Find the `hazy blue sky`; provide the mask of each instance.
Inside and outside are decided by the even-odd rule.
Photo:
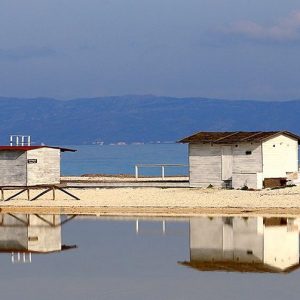
[[[130,94],[150,94],[174,96],[196,96],[241,99],[295,99],[300,97],[300,0],[266,0],[262,1],[244,0],[25,0],[0,0],[0,96],[34,97],[41,96],[60,98],[87,97]]]

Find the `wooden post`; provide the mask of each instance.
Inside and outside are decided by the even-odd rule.
[[[52,188],[53,200],[55,200],[55,187]]]
[[[31,189],[27,188],[27,200],[30,201],[30,190]]]
[[[1,190],[1,201],[4,201],[5,197],[4,199],[4,191],[2,187]]]

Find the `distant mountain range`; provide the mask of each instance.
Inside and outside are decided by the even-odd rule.
[[[300,134],[300,101],[276,102],[244,101],[237,101],[197,98],[181,98],[146,96],[122,96],[118,97],[107,97],[88,99],[77,99],[65,101],[45,98],[28,99],[6,98],[0,98],[0,144],[7,144],[9,134],[29,134],[36,143],[59,144],[63,145],[78,144],[90,144],[103,141],[105,144],[121,142],[129,143],[140,142],[146,143],[159,141],[164,142],[176,141],[197,131],[266,130],[287,130]]]

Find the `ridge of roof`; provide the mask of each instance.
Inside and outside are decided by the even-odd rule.
[[[201,131],[189,136],[184,138],[178,141],[180,143],[194,143],[201,142],[206,143],[225,144],[229,144],[243,142],[260,142],[264,141],[281,134],[288,136],[297,140],[300,145],[300,136],[297,135],[288,131],[243,131],[221,132],[209,132]]]

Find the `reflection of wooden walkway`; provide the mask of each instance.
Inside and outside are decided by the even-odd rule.
[[[47,225],[51,227],[59,227],[69,222],[78,216],[75,214],[68,216],[70,215],[65,215],[65,219],[58,222],[56,222],[56,219],[54,214],[52,217],[52,221],[45,219],[43,214],[22,214],[26,217],[23,219],[18,216],[18,214],[10,213],[6,213],[4,214],[0,213],[0,227],[22,227],[26,226],[26,227],[31,225],[30,220],[30,216],[35,216]],[[5,216],[9,216],[13,218],[19,222],[19,224],[15,225],[9,224],[11,223],[5,224]]]
[[[21,186],[23,187],[17,186],[2,186],[0,187],[1,195],[1,200],[4,201],[8,201],[14,199],[18,196],[23,193],[27,193],[27,200],[29,201],[33,201],[38,199],[42,196],[50,192],[52,192],[52,199],[55,200],[56,196],[56,190],[58,190],[68,195],[72,198],[76,200],[80,200],[79,198],[68,191],[67,191],[65,186],[51,185],[44,185],[42,186],[25,186],[27,187]],[[5,198],[5,191],[10,191],[13,190],[20,190],[7,198]],[[44,190],[39,193],[33,197],[31,199],[30,191],[34,191],[32,190]]]

